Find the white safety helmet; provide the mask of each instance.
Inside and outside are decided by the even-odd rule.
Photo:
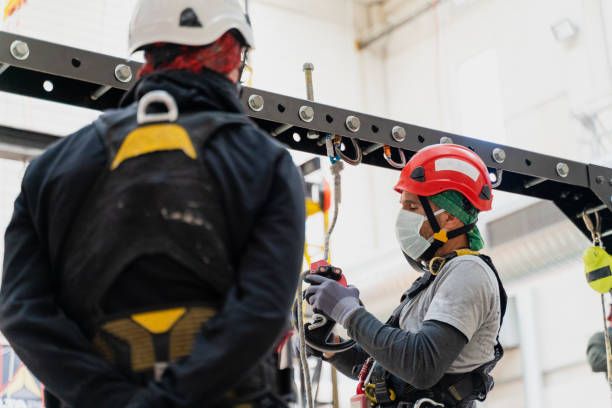
[[[129,52],[133,53],[148,45],[160,42],[192,46],[200,46],[212,44],[226,32],[233,29],[241,33],[248,47],[254,48],[254,37],[252,28],[249,20],[238,0],[138,0],[137,5],[131,18],[129,37]]]

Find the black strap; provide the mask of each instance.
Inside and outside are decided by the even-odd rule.
[[[495,358],[491,361],[471,372],[463,374],[446,374],[431,390],[435,395],[435,399],[445,403],[449,407],[457,406],[462,401],[470,401],[475,399],[484,400],[493,385],[489,373],[503,355],[503,348],[499,341],[499,335],[507,307],[507,295],[497,271],[490,257],[481,254],[477,255],[491,268],[497,280],[500,297],[500,327],[497,335],[495,348]],[[403,309],[407,303],[430,284],[436,276],[429,273],[416,280],[410,289],[404,293],[401,304],[395,309],[387,324],[393,327],[399,328],[399,318]],[[411,391],[404,393],[398,392],[397,396],[398,400],[410,400],[412,395]],[[445,257],[447,261],[459,256],[457,252],[453,252]],[[491,381],[486,380],[487,375]],[[410,390],[410,387],[402,389]]]
[[[427,197],[422,196],[418,196],[434,234],[438,233],[442,230],[438,223],[432,208]],[[434,240],[429,247],[421,257],[423,260],[429,260],[433,258],[435,254],[446,242],[434,238]],[[471,231],[476,226],[477,220],[472,223],[451,231],[448,231],[446,235],[448,239],[452,239]]]
[[[429,205],[429,201],[426,197],[422,196],[418,196],[419,199],[425,212],[431,227],[434,232],[435,233],[439,232],[441,229],[438,223],[430,204]]]

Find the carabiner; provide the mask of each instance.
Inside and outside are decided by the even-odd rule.
[[[398,149],[400,155],[401,161],[401,163],[398,163],[392,160],[391,147],[385,144],[384,149],[384,157],[388,164],[395,168],[402,169],[406,166],[407,162],[406,158],[402,149]]]
[[[493,183],[492,184],[492,188],[497,188],[501,185],[503,176],[503,170],[501,169],[495,169],[495,177],[496,181]]]
[[[595,212],[595,223],[594,225],[589,215],[586,212],[582,212],[582,218],[584,223],[588,231],[590,232],[594,246],[601,246],[602,242],[601,241],[601,222],[600,217],[598,212]]]
[[[327,155],[329,158],[332,165],[336,163],[337,161],[341,160],[341,158],[338,154],[333,142],[331,134],[326,134],[325,143],[326,145]]]
[[[355,138],[350,138],[356,153],[355,159],[352,159],[346,156],[341,150],[342,140],[342,136],[336,136],[334,141],[335,151],[336,155],[349,164],[355,166],[361,164],[363,156],[361,148]]]

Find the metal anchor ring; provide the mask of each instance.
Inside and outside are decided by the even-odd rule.
[[[335,151],[338,156],[343,160],[349,164],[355,166],[361,164],[363,157],[362,150],[355,138],[350,138],[356,153],[355,159],[352,159],[346,156],[341,150],[338,145],[335,145]]]
[[[142,97],[138,105],[137,120],[139,124],[142,124],[158,122],[174,122],[178,119],[179,113],[178,105],[172,95],[165,91],[157,90],[148,93]],[[167,113],[147,114],[148,107],[154,103],[161,103],[165,105],[167,109]]]

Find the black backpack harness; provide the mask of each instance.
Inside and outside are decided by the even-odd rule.
[[[77,216],[62,253],[60,300],[68,315],[79,323],[98,353],[133,382],[143,384],[160,379],[169,363],[190,355],[194,342],[203,325],[221,309],[225,297],[237,279],[232,266],[225,215],[216,180],[207,164],[199,157],[209,142],[220,130],[255,125],[243,114],[215,111],[192,112],[179,115],[174,99],[164,91],[154,91],[144,96],[139,104],[105,114],[93,123],[106,149],[108,167],[99,175]],[[104,300],[115,284],[137,260],[155,255],[162,255],[172,260],[178,274],[187,274],[208,290],[199,299],[179,304],[161,304],[164,300],[151,299],[152,306],[142,306],[146,310],[127,310],[109,315],[103,306]],[[281,375],[291,375],[277,370],[277,355],[270,353],[248,372],[226,396],[226,406],[253,406],[246,403],[285,394]],[[166,103],[169,113],[149,113],[146,108],[150,105]],[[277,401],[268,406],[285,406]]]
[[[409,384],[385,370],[379,366],[374,367],[370,380],[370,384],[365,387],[371,401],[381,407],[409,407],[421,400],[430,399],[442,404],[447,408],[452,407],[462,408],[471,407],[474,400],[484,401],[488,393],[494,387],[494,381],[490,373],[497,363],[503,356],[504,352],[499,340],[499,330],[494,350],[494,359],[471,372],[460,374],[445,374],[440,381],[429,390],[418,390]],[[467,250],[457,250],[446,256],[433,258],[429,264],[429,269],[403,294],[401,304],[395,309],[386,324],[399,329],[400,317],[402,311],[409,301],[417,296],[432,283],[445,264],[449,261],[461,255],[476,255],[484,261],[493,271],[498,284],[501,310],[500,329],[503,322],[507,304],[507,296],[497,270],[488,256]],[[428,402],[428,406],[436,406]]]

